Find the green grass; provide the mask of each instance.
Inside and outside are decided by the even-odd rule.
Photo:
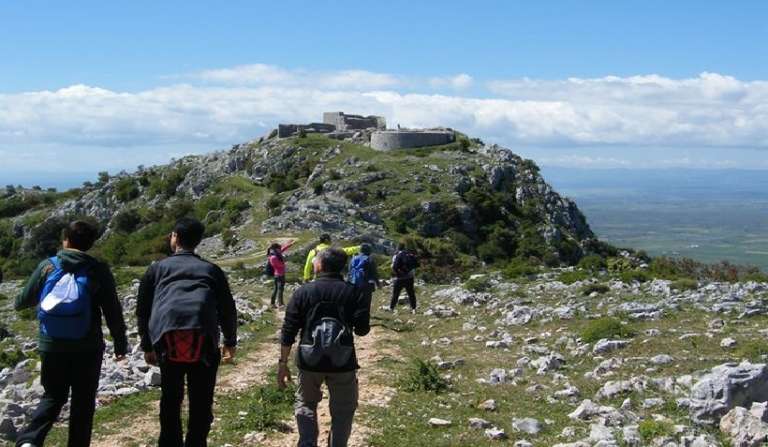
[[[253,432],[286,432],[285,420],[292,414],[295,389],[293,385],[283,390],[279,389],[275,383],[275,371],[269,374],[265,385],[256,386],[241,393],[217,396],[217,423],[211,436],[211,440],[220,445],[219,443],[232,443],[238,446],[242,441],[245,434]]]
[[[161,393],[156,389],[146,391],[115,399],[107,405],[97,409],[94,418],[94,437],[109,435],[120,432],[122,426],[121,421],[129,421],[141,415],[156,411],[151,403],[159,399]],[[46,445],[57,446],[66,445],[67,433],[67,423],[58,423],[50,433],[46,441]],[[157,433],[146,433],[146,441],[120,447],[138,447],[145,443],[149,443],[157,437]]]

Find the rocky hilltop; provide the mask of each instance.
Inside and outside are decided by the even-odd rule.
[[[98,222],[105,231],[99,245],[99,254],[116,264],[144,264],[162,255],[157,237],[166,234],[173,217],[194,213],[209,226],[208,252],[218,256],[245,255],[262,248],[268,238],[292,235],[309,244],[319,232],[330,232],[337,240],[374,242],[380,253],[390,252],[397,240],[407,237],[427,258],[450,255],[440,263],[454,263],[476,257],[488,264],[518,258],[534,264],[573,265],[588,253],[600,248],[577,204],[554,191],[541,176],[535,163],[518,156],[508,149],[460,136],[453,144],[387,152],[376,151],[353,139],[339,141],[320,134],[288,138],[265,138],[233,146],[230,150],[176,160],[165,166],[158,166],[112,176],[102,175],[99,182],[64,194],[39,191],[7,191],[4,202],[19,201],[18,214],[9,213],[0,229],[9,238],[21,238],[23,242],[0,252],[0,259],[40,256],[53,245],[40,243],[58,234],[59,227],[67,220],[82,215]],[[9,265],[11,272],[24,266]]]

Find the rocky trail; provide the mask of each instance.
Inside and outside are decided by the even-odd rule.
[[[356,350],[361,367],[358,377],[360,394],[359,407],[349,444],[350,447],[364,447],[369,445],[367,440],[372,428],[365,425],[360,415],[368,407],[386,407],[396,392],[394,388],[381,384],[377,377],[378,372],[376,366],[380,361],[389,358],[399,358],[399,351],[390,343],[384,346],[384,339],[390,336],[389,332],[381,327],[373,327],[370,335],[356,338]],[[294,419],[287,423],[291,430],[286,433],[279,433],[266,440],[263,445],[267,447],[279,447],[296,445],[298,441],[298,434]],[[328,408],[327,389],[324,393],[323,400],[318,407],[318,412],[320,428],[320,441],[328,438],[330,424],[330,414]],[[295,380],[295,367],[292,371]]]
[[[386,406],[395,393],[394,388],[382,385],[375,380],[378,371],[374,367],[380,360],[399,356],[397,348],[388,342],[386,347],[380,342],[391,334],[382,327],[374,327],[368,336],[357,338],[356,343],[358,358],[362,368],[358,377],[360,384],[360,411],[369,406]],[[238,357],[232,367],[223,367],[219,375],[216,392],[217,396],[243,392],[254,386],[265,383],[269,373],[279,355],[279,345],[276,334],[242,357]],[[92,447],[145,446],[159,431],[159,401],[155,400],[146,404],[146,411],[132,415],[130,420],[114,420],[98,430],[106,434],[100,436],[95,433]],[[249,441],[248,445],[261,445],[271,447],[296,445],[298,438],[295,421],[292,417],[285,423],[289,430],[284,433],[271,433],[266,436],[256,436],[251,439],[263,439],[263,442]],[[364,426],[358,416],[350,441],[350,447],[360,447],[367,446],[367,438],[371,431],[370,427]],[[330,422],[326,391],[323,401],[318,408],[321,430],[320,439],[327,439]],[[283,313],[276,315],[276,321],[282,321]],[[291,371],[295,381],[296,368],[292,366]],[[215,422],[212,431],[216,431]]]
[[[276,340],[272,339],[260,344],[258,348],[249,352],[242,358],[238,358],[234,366],[230,368],[223,368],[218,380],[216,392],[218,395],[242,391],[260,383],[264,380],[271,363],[263,360],[275,358],[279,350]],[[102,436],[95,436],[92,447],[112,447],[116,446],[141,444],[154,434],[159,433],[159,401],[153,401],[147,405],[147,411],[133,417],[127,425],[125,420],[114,421],[102,430],[110,434]]]

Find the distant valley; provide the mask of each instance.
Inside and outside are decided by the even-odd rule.
[[[587,217],[595,233],[602,239],[619,246],[627,246],[647,251],[650,255],[676,255],[689,257],[705,262],[729,261],[735,263],[755,265],[768,270],[768,176],[765,171],[729,170],[633,170],[542,168],[544,177],[558,190],[576,201]]]

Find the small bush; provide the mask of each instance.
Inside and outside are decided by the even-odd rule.
[[[131,201],[135,199],[140,195],[140,191],[138,186],[136,182],[130,177],[126,177],[118,181],[115,186],[115,194],[118,200],[122,202],[127,202]]]
[[[127,233],[134,231],[140,224],[142,219],[140,215],[137,210],[133,209],[129,209],[121,212],[116,215],[113,220],[113,224],[116,231]]]
[[[635,282],[643,283],[648,281],[652,279],[649,273],[641,270],[629,270],[627,271],[621,272],[620,277],[621,281],[628,284]]]
[[[519,258],[513,260],[506,266],[502,272],[505,278],[510,279],[515,279],[523,277],[527,277],[535,274],[538,272],[538,268]]]
[[[672,426],[668,422],[658,421],[650,419],[640,421],[638,428],[639,433],[641,437],[646,443],[650,443],[653,439],[672,435],[674,431]]]
[[[672,282],[670,286],[672,289],[680,291],[695,290],[698,288],[698,281],[689,278],[680,279]]]
[[[604,258],[598,255],[590,255],[582,258],[579,262],[577,266],[581,269],[586,270],[593,272],[598,272],[607,268],[606,262]]]
[[[439,393],[448,389],[448,383],[440,374],[436,365],[432,362],[419,359],[414,359],[408,369],[400,380],[400,387],[404,390],[410,392],[430,392]]]
[[[590,295],[595,292],[600,294],[604,294],[610,291],[610,289],[607,285],[603,284],[589,284],[581,287],[581,293],[586,296]]]
[[[470,279],[464,283],[464,287],[468,290],[477,293],[481,292],[485,292],[491,289],[492,285],[489,277],[485,276],[479,277]]]
[[[617,318],[606,317],[591,321],[584,327],[580,333],[580,337],[584,342],[589,343],[595,342],[602,339],[620,339],[633,337],[636,333],[629,327],[621,323]]]
[[[322,195],[324,191],[324,183],[322,180],[318,179],[312,182],[312,188],[315,195]]]
[[[572,284],[579,281],[583,281],[589,279],[591,275],[587,271],[576,270],[574,271],[570,271],[561,273],[558,279],[565,284]]]
[[[20,350],[16,349],[17,350],[6,351],[0,352],[0,370],[6,368],[13,368],[19,363],[27,358],[24,353]]]
[[[273,195],[267,200],[265,205],[270,215],[273,215],[282,205],[282,200],[279,196],[275,195]]]

